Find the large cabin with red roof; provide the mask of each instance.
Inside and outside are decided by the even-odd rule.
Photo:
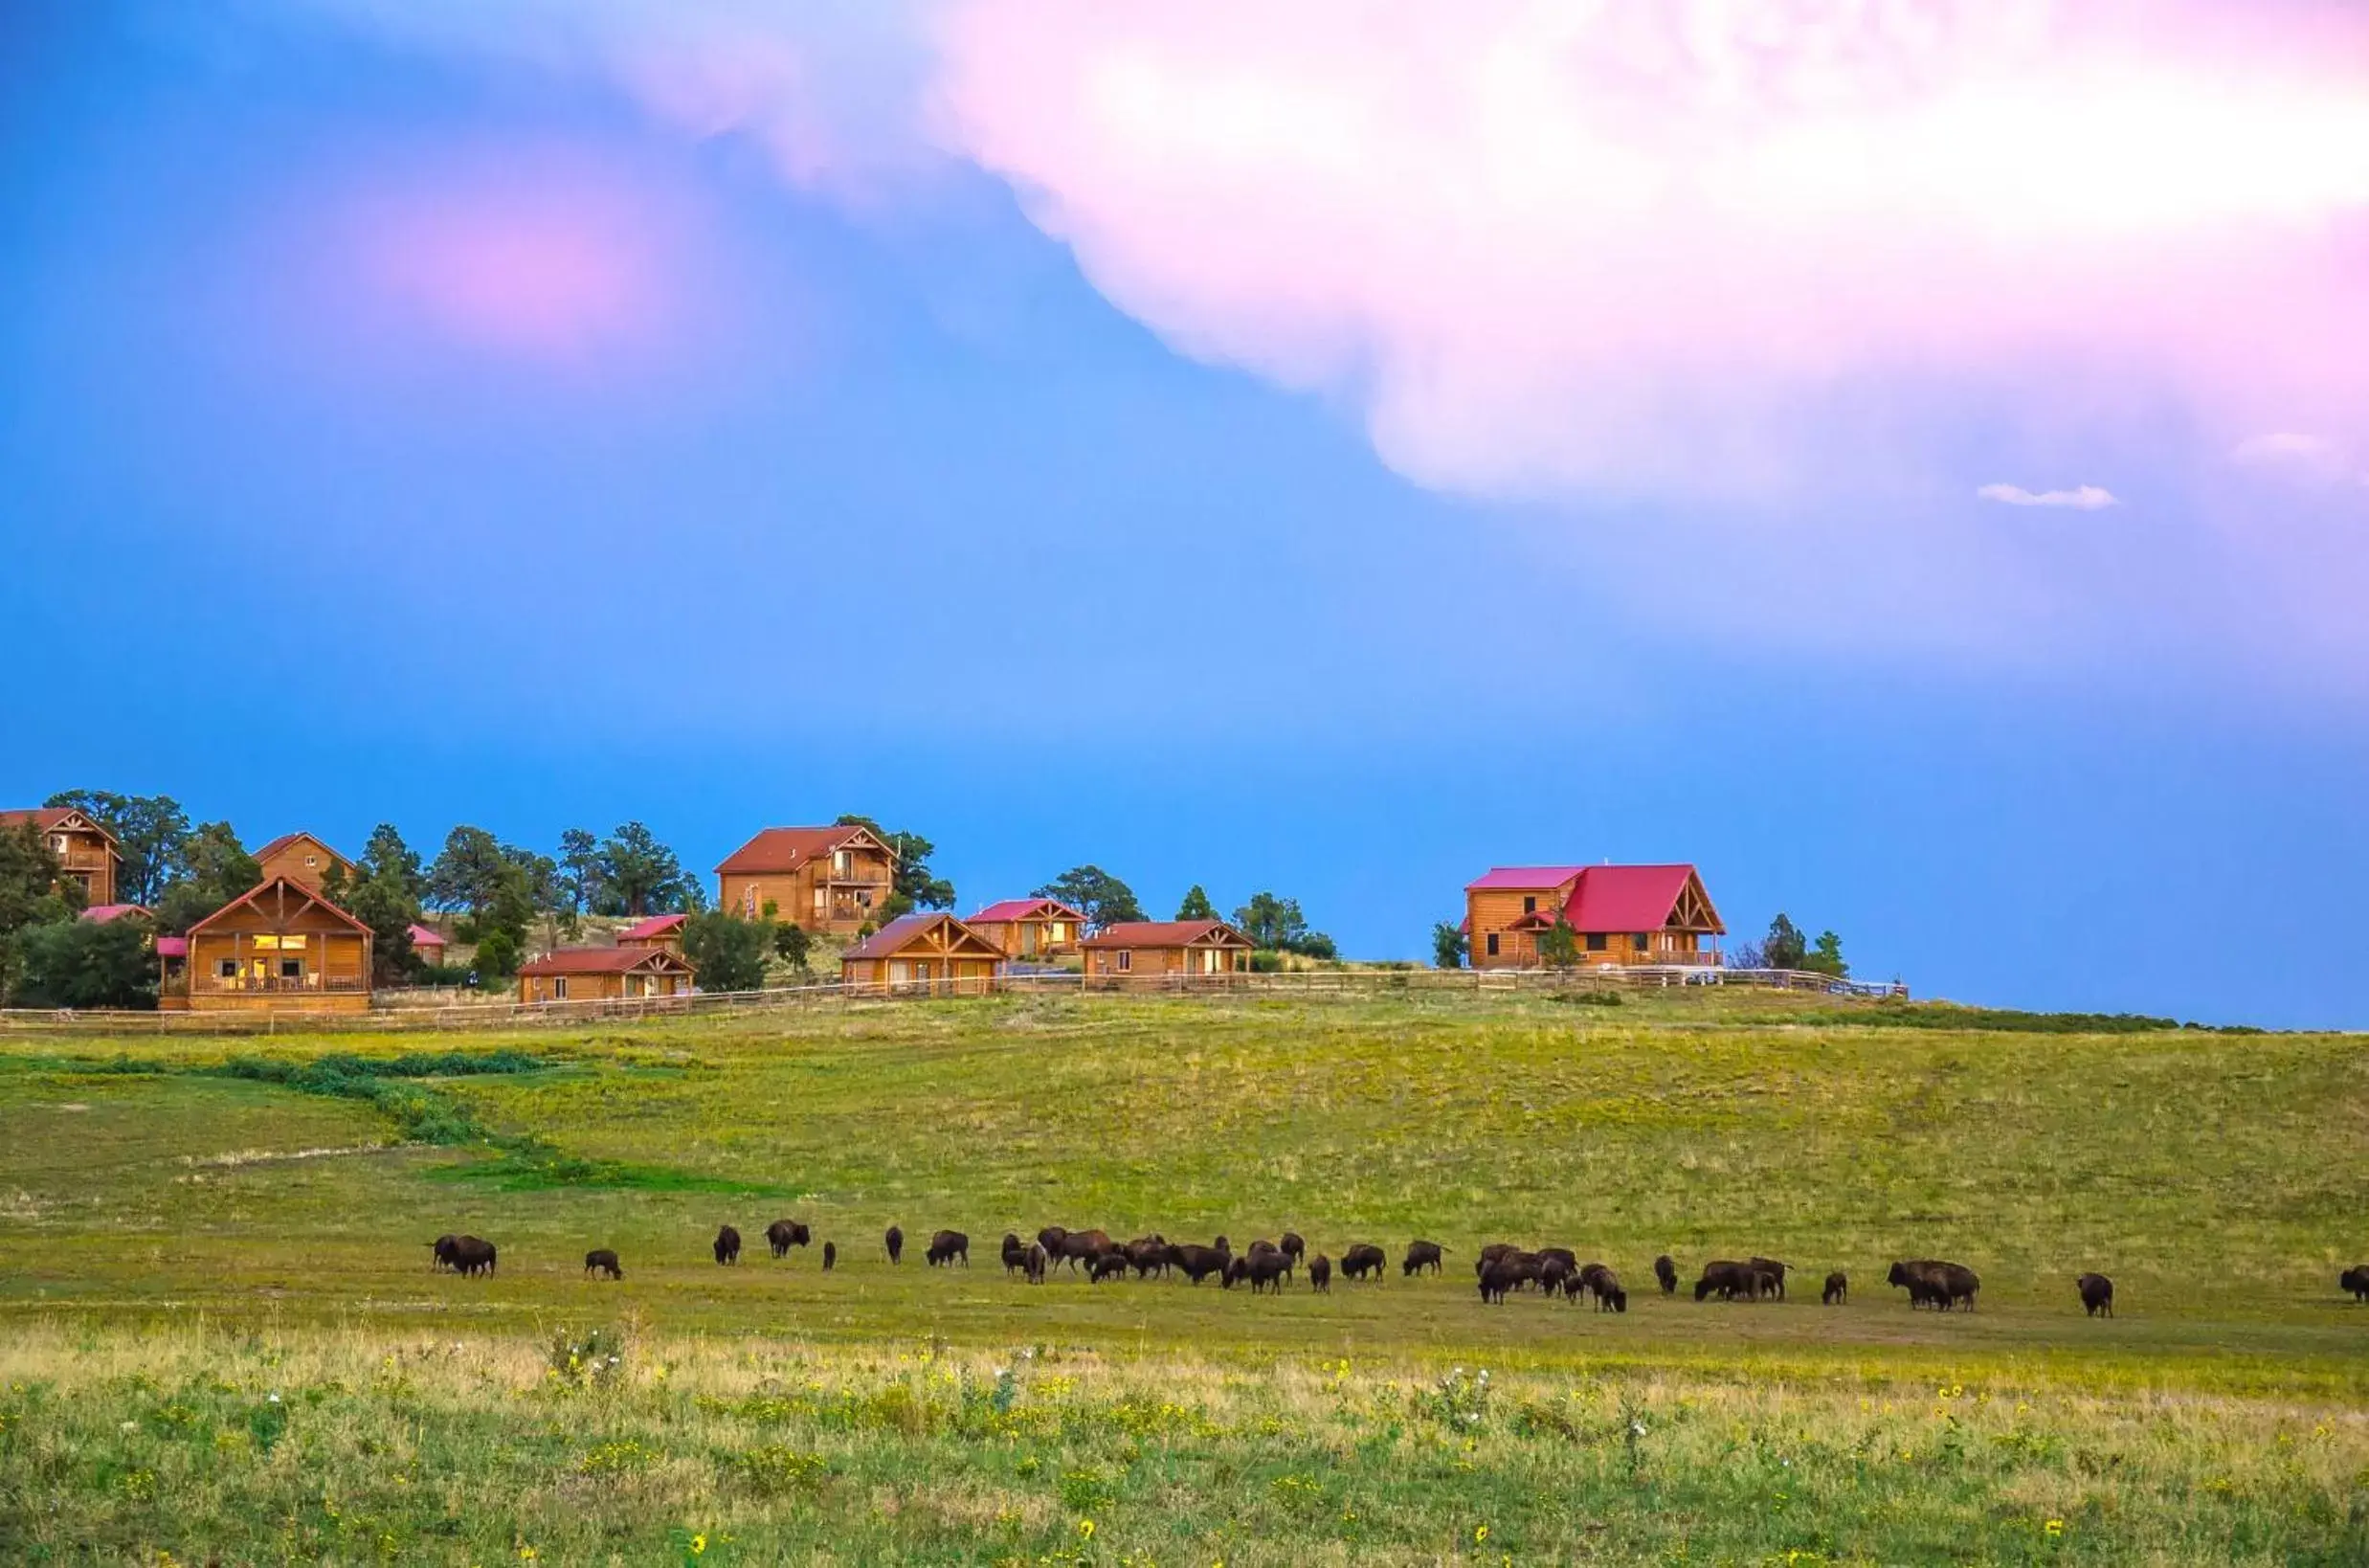
[[[321,1012],[368,1011],[371,1002],[373,933],[369,928],[294,879],[279,877],[262,884],[191,927],[177,954],[168,955],[159,1005],[163,1009]]]
[[[1722,961],[1716,941],[1726,931],[1694,866],[1687,864],[1497,867],[1466,886],[1468,962],[1477,969],[1525,969],[1541,967],[1539,938],[1563,919],[1575,933],[1578,963],[1589,965],[1713,965]]]
[[[1193,981],[1217,982],[1247,971],[1252,943],[1230,924],[1215,920],[1115,923],[1083,941],[1085,984],[1094,987],[1150,986]]]
[[[20,831],[29,826],[36,831],[57,862],[59,884],[72,884],[81,890],[86,906],[105,906],[117,903],[121,857],[113,835],[79,810],[63,806],[0,811],[0,830]]]
[[[563,948],[521,965],[519,975],[519,1002],[532,1003],[667,997],[690,993],[696,967],[680,954],[659,947],[610,948]]]
[[[879,919],[879,910],[892,892],[898,857],[873,831],[859,825],[766,828],[717,866],[720,908],[749,918],[765,918],[768,905],[773,906],[771,919],[836,935],[852,935]]]
[[[913,912],[898,918],[846,951],[841,959],[841,983],[852,992],[869,990],[927,992],[931,995],[985,995],[1004,966],[1003,951],[962,921],[942,912]]]
[[[964,923],[977,934],[997,946],[1007,957],[1027,961],[1047,961],[1076,954],[1087,920],[1082,911],[1061,901],[1049,898],[1004,900],[982,908]]]

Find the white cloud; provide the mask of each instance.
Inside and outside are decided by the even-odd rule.
[[[2336,443],[2316,436],[2295,433],[2272,433],[2252,437],[2239,444],[2230,455],[2235,460],[2245,463],[2300,461],[2317,464],[2341,460],[2341,452]]]
[[[1981,499],[2016,506],[2067,508],[2087,511],[2098,510],[2122,504],[2112,492],[2102,487],[2084,484],[2074,489],[2035,492],[2009,483],[1993,483],[1980,486],[1976,494]]]

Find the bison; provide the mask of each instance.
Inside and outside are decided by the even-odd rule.
[[[2343,1271],[2339,1277],[2339,1288],[2353,1295],[2357,1302],[2369,1302],[2369,1263]]]
[[[1440,1273],[1445,1249],[1438,1243],[1417,1239],[1409,1243],[1402,1262],[1402,1276],[1411,1277],[1427,1268],[1435,1274]]]
[[[449,1266],[455,1271],[463,1275],[490,1274],[496,1270],[497,1249],[494,1244],[474,1236],[465,1234],[454,1238],[448,1256]]]
[[[1000,1243],[1000,1260],[1008,1272],[1023,1270],[1026,1265],[1028,1247],[1015,1232],[1007,1232]]]
[[[1231,1261],[1231,1254],[1224,1245],[1205,1246],[1188,1243],[1167,1247],[1167,1261],[1170,1266],[1186,1274],[1191,1284],[1196,1286],[1212,1273],[1223,1274]]]
[[[1625,1311],[1625,1293],[1613,1270],[1600,1262],[1591,1262],[1576,1271],[1569,1293],[1576,1299],[1582,1288],[1595,1296],[1598,1311]]]
[[[836,1243],[827,1240],[822,1246],[822,1270],[831,1271],[835,1266],[837,1255]]]
[[[1785,1277],[1791,1266],[1779,1261],[1757,1257],[1747,1260],[1750,1266],[1773,1282],[1773,1292],[1780,1301],[1786,1297]],[[1771,1286],[1764,1283],[1764,1293],[1769,1293]]]
[[[1349,1247],[1345,1252],[1340,1266],[1343,1277],[1352,1281],[1371,1276],[1378,1281],[1386,1271],[1387,1257],[1382,1247],[1369,1243],[1360,1243]]]
[[[430,1243],[432,1251],[432,1272],[452,1268],[452,1253],[458,1240],[458,1234],[448,1233],[439,1237]]]
[[[1479,1292],[1484,1303],[1502,1305],[1509,1291],[1517,1289],[1523,1283],[1537,1278],[1537,1265],[1502,1259],[1486,1266],[1479,1276]]]
[[[713,1243],[713,1251],[716,1263],[720,1265],[736,1264],[743,1243],[739,1231],[727,1224],[721,1227]]]
[[[1121,1249],[1129,1265],[1133,1267],[1139,1278],[1149,1278],[1156,1274],[1165,1274],[1170,1265],[1170,1249],[1163,1237],[1154,1233],[1129,1243]]]
[[[1847,1304],[1848,1282],[1844,1272],[1838,1270],[1829,1273],[1825,1278],[1821,1294],[1821,1304],[1829,1307]]]
[[[1332,1268],[1331,1260],[1320,1251],[1308,1265],[1308,1277],[1311,1289],[1318,1293],[1329,1293]]]
[[[777,1220],[768,1226],[766,1235],[773,1258],[784,1258],[792,1247],[809,1245],[811,1241],[811,1232],[808,1224],[789,1220]]]
[[[897,1265],[901,1262],[904,1240],[904,1234],[900,1226],[892,1223],[886,1230],[884,1236],[884,1244],[887,1257],[892,1266]]]
[[[927,1250],[926,1261],[931,1266],[950,1266],[957,1260],[967,1268],[968,1238],[966,1234],[949,1229],[943,1229],[933,1234]]]
[[[1516,1243],[1498,1242],[1484,1245],[1477,1256],[1475,1266],[1476,1278],[1486,1271],[1489,1266],[1508,1257],[1517,1254],[1522,1250]]]
[[[2113,1286],[2110,1278],[2096,1272],[2088,1272],[2081,1275],[2075,1283],[2087,1316],[2104,1315],[2110,1318],[2113,1316]]]
[[[1667,1253],[1657,1257],[1653,1265],[1653,1271],[1665,1296],[1675,1295],[1678,1284],[1678,1272],[1673,1259]]]
[[[1576,1254],[1568,1248],[1551,1246],[1538,1249],[1536,1256],[1542,1261],[1555,1261],[1561,1263],[1566,1271],[1576,1272],[1580,1266]]]
[[[1282,1234],[1279,1244],[1281,1251],[1293,1261],[1295,1268],[1305,1257],[1306,1245],[1303,1238],[1294,1231],[1287,1230]]]
[[[1049,1261],[1045,1248],[1039,1243],[1031,1243],[1024,1255],[1023,1271],[1029,1284],[1043,1285]]]
[[[1110,1251],[1097,1255],[1088,1262],[1087,1272],[1090,1283],[1098,1284],[1109,1279],[1123,1279],[1130,1266],[1130,1261],[1123,1251]]]
[[[1705,1265],[1694,1289],[1694,1299],[1700,1303],[1715,1293],[1723,1300],[1733,1300],[1740,1294],[1747,1300],[1758,1300],[1769,1275],[1746,1262],[1717,1260]]]
[[[584,1271],[588,1276],[602,1275],[613,1280],[622,1280],[622,1271],[617,1253],[614,1250],[605,1248],[587,1251],[584,1262]]]
[[[1980,1282],[1973,1270],[1956,1264],[1935,1260],[1896,1261],[1888,1273],[1888,1284],[1908,1289],[1911,1307],[1931,1306],[1939,1310],[1948,1310],[1961,1303],[1972,1311]]]
[[[1048,1246],[1048,1252],[1063,1261],[1074,1270],[1082,1261],[1090,1265],[1092,1261],[1113,1248],[1107,1232],[1098,1229],[1063,1233],[1058,1246]]]

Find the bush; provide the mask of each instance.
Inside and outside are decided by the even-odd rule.
[[[156,1000],[157,973],[144,920],[126,918],[101,924],[76,919],[23,928],[11,937],[14,975],[10,1000],[16,1006],[42,1008],[153,1008]]]
[[[1270,974],[1283,972],[1285,966],[1283,954],[1275,950],[1263,949],[1252,952],[1249,961],[1250,973]]]
[[[481,978],[505,978],[515,974],[520,963],[519,944],[516,938],[506,930],[498,928],[486,931],[477,948],[475,969]]]
[[[683,930],[684,955],[698,968],[698,983],[704,991],[719,993],[755,991],[763,986],[767,950],[772,935],[761,923],[743,919],[732,913],[721,911],[690,915]]]

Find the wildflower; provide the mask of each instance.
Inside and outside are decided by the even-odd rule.
[[[690,1537],[689,1548],[693,1556],[704,1555],[707,1544],[707,1539],[704,1534],[695,1534]]]
[[[2044,1524],[2044,1534],[2050,1538],[2057,1538],[2063,1535],[2065,1529],[2064,1520],[2051,1518]]]
[[[1090,1541],[1094,1534],[1096,1527],[1095,1521],[1090,1518],[1083,1518],[1078,1523],[1078,1531],[1082,1539]]]
[[[1476,1545],[1486,1541],[1489,1534],[1489,1527],[1484,1524],[1477,1527],[1474,1533],[1474,1540]]]
[[[521,1561],[531,1561],[536,1560],[538,1554],[534,1546],[522,1544],[517,1551],[517,1556]]]
[[[267,1401],[273,1403],[278,1403],[281,1402],[281,1396],[277,1392],[273,1392],[267,1395]]]

